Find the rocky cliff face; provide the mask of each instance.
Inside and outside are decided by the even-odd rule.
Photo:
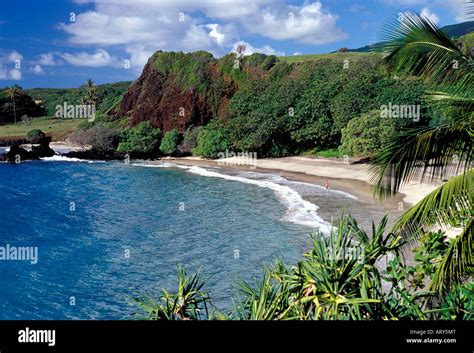
[[[175,128],[183,132],[187,127],[205,125],[212,117],[223,113],[228,99],[235,92],[236,84],[232,78],[226,77],[217,60],[210,54],[206,52],[198,52],[187,54],[157,52],[150,58],[141,75],[129,88],[116,111],[111,113],[117,119],[129,116],[131,126],[148,119],[155,126],[166,132]]]
[[[131,125],[135,125],[142,121],[151,121],[154,126],[166,132],[175,128],[182,132],[188,127],[205,125],[213,117],[225,118],[227,103],[237,90],[240,82],[250,77],[254,78],[270,69],[277,61],[277,57],[260,54],[254,54],[239,61],[241,68],[235,68],[237,58],[233,53],[218,59],[214,58],[210,53],[202,51],[187,54],[180,52],[163,52],[159,51],[150,58],[141,75],[129,88],[125,94],[119,106],[111,111],[111,115],[116,119],[128,117]]]

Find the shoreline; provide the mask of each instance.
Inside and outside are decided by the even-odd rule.
[[[394,197],[382,200],[374,197],[370,183],[369,164],[349,164],[332,159],[299,157],[287,157],[267,159],[258,159],[256,166],[238,165],[231,159],[212,160],[199,157],[177,157],[160,159],[159,162],[169,162],[184,165],[206,166],[215,168],[232,169],[243,171],[252,171],[262,173],[270,173],[279,175],[293,181],[305,182],[325,187],[325,180],[329,180],[329,187],[349,193],[367,203],[390,203],[403,201],[404,206],[413,206],[438,186],[417,182],[411,182],[403,187]],[[152,163],[157,161],[147,161]]]
[[[403,202],[403,207],[413,206],[442,183],[429,184],[412,181],[402,187],[395,196],[381,200],[373,195],[373,191],[370,182],[370,165],[366,163],[349,163],[342,160],[325,158],[313,158],[297,156],[248,160],[242,160],[237,157],[212,160],[200,157],[188,157],[165,157],[154,160],[136,159],[140,163],[146,162],[152,164],[166,162],[191,166],[205,166],[216,168],[244,171],[250,171],[275,174],[292,181],[303,182],[325,187],[326,179],[329,183],[329,188],[343,191],[352,194],[362,201],[372,204],[383,204],[397,202]],[[88,149],[76,146],[64,141],[50,142],[50,146],[59,156],[71,152],[81,152]]]

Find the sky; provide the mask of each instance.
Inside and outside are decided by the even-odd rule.
[[[24,88],[44,87],[55,88],[78,87],[90,78],[97,84],[137,79],[148,59],[156,50],[189,52],[204,49],[219,57],[235,50],[240,43],[245,45],[247,55],[257,52],[278,55],[293,55],[331,52],[343,47],[355,48],[376,42],[383,27],[404,11],[413,11],[426,17],[441,26],[465,21],[463,5],[457,0],[322,0],[318,1],[308,0],[141,0],[21,0],[2,2],[0,16],[0,87],[17,84]]]

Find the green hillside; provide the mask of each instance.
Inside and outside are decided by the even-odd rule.
[[[48,116],[54,116],[56,109],[54,108],[58,105],[62,105],[65,101],[69,104],[81,104],[81,99],[85,94],[85,87],[80,87],[78,88],[42,88],[26,89],[25,92],[31,96],[35,100],[40,100],[47,111]],[[131,82],[127,81],[121,82],[98,85],[96,87],[98,95],[100,99],[98,110],[105,110],[111,107],[115,100],[123,94],[127,89]]]

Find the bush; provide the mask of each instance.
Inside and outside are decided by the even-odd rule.
[[[173,130],[166,132],[164,135],[159,148],[162,153],[166,155],[175,155],[178,151],[177,147],[181,139],[181,135],[177,129],[173,129]]]
[[[352,120],[348,123],[347,127],[342,130],[342,134],[341,145],[338,149],[342,152],[352,156],[368,156],[387,145],[395,133],[395,126],[396,122],[392,119],[384,118],[380,118],[380,110],[373,110]]]
[[[89,145],[95,150],[103,152],[112,151],[116,148],[118,141],[119,134],[116,128],[111,126],[104,123],[98,123],[92,127],[88,129],[78,131],[72,134],[67,139],[72,143],[83,146]]]
[[[224,151],[229,148],[228,135],[227,131],[223,127],[219,126],[217,122],[213,121],[208,125],[200,130],[197,140],[197,146],[193,150],[193,154],[209,158],[217,158],[218,153]]]
[[[38,129],[32,129],[34,130],[30,130],[27,134],[27,138],[30,142],[34,144],[39,143],[43,142],[42,141],[45,137],[46,136],[45,133]]]
[[[472,281],[454,286],[446,296],[420,287],[420,283],[427,283],[447,248],[442,234],[427,234],[428,243],[415,251],[415,267],[406,265],[401,249],[404,243],[394,232],[385,233],[388,217],[384,217],[378,225],[372,224],[372,234],[367,234],[351,216],[344,216],[329,234],[316,233],[313,237],[313,247],[296,265],[290,266],[278,260],[273,267],[265,267],[261,279],[254,284],[242,280],[238,282],[238,293],[234,300],[234,307],[229,313],[221,312],[214,306],[208,293],[203,289],[206,284],[201,271],[189,276],[183,267],[178,267],[178,290],[163,290],[158,300],[148,295],[132,299],[131,303],[135,305],[134,317],[151,320],[201,320],[205,319],[264,320],[433,320],[437,319],[456,320],[472,320],[474,316],[474,286]],[[216,308],[209,313],[208,307]]]
[[[153,127],[149,121],[139,123],[137,126],[131,128],[127,128],[121,131],[120,136],[120,142],[117,149],[118,152],[127,153],[150,153],[156,151],[160,145],[161,135],[161,131]]]

